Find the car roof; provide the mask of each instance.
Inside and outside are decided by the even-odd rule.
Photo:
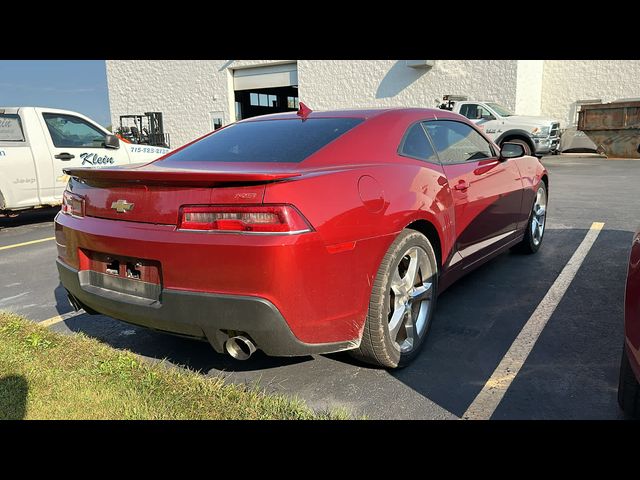
[[[376,108],[335,110],[323,111],[313,111],[307,115],[307,119],[320,118],[360,118],[369,119],[383,115],[387,117],[401,118],[407,116],[412,117],[420,113],[428,117],[442,116],[443,110],[432,108],[395,107],[391,108]],[[253,117],[241,121],[246,122],[270,120],[275,120],[296,119],[300,118],[296,111],[286,112]]]

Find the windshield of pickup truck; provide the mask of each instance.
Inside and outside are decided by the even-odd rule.
[[[499,116],[506,117],[514,115],[513,113],[508,110],[504,107],[496,103],[487,103],[487,105],[495,111]]]

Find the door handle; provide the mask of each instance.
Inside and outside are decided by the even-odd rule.
[[[468,189],[469,187],[469,186],[466,181],[462,180],[461,180],[456,184],[454,185],[454,189],[456,190],[463,191]]]
[[[75,158],[75,156],[71,154],[64,152],[54,156],[54,158],[59,159],[64,161],[68,161],[74,158]]]

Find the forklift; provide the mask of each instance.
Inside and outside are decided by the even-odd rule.
[[[169,134],[164,132],[163,127],[162,112],[147,112],[142,115],[122,115],[119,117],[120,125],[116,130],[116,134],[125,141],[131,143],[170,148]]]
[[[440,103],[440,100],[436,99],[437,104],[437,108],[452,111],[456,101],[467,101],[469,97],[458,95],[444,95],[442,101],[444,103]]]

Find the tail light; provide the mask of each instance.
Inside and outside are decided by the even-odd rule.
[[[309,232],[312,228],[307,221],[297,209],[290,205],[283,205],[241,206],[230,205],[226,206],[183,206],[178,229],[186,230],[232,232],[263,234],[289,234]]]
[[[84,217],[85,213],[85,202],[84,197],[74,194],[69,191],[65,190],[63,194],[63,200],[61,210],[61,212],[70,215],[77,217]]]

